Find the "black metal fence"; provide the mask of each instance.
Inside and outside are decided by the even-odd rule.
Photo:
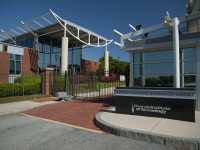
[[[25,74],[23,73],[18,75],[6,74],[0,74],[0,98],[3,98],[13,96],[22,96],[26,95],[41,94],[42,89],[41,82],[41,76],[39,75]]]
[[[90,97],[102,99],[103,98],[109,98],[113,96],[114,91],[115,87],[124,86],[126,86],[125,77],[120,80],[120,76],[121,75],[108,72],[97,72],[77,73],[69,73],[65,72],[67,73],[60,75],[56,75],[54,72],[53,85],[52,93],[53,95],[57,92],[67,92],[67,94],[73,96],[71,97],[80,98],[92,98]]]
[[[0,74],[0,98],[8,97],[13,96],[20,96],[38,94],[45,94],[46,87],[44,86],[49,85],[49,90],[50,94],[54,96],[56,92],[67,92],[68,95],[75,98],[99,98],[97,99],[105,98],[109,98],[113,96],[114,91],[115,87],[124,86],[126,86],[126,83],[124,79],[120,79],[120,75],[118,74],[113,73],[109,72],[97,72],[77,73],[73,72],[75,73],[56,74],[56,72],[54,72],[50,73],[48,78],[44,79],[44,72],[40,73],[42,74],[35,75],[29,74],[25,74],[23,73],[18,75]],[[46,82],[49,82],[49,84],[42,84]]]

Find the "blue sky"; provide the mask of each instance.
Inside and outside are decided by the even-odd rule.
[[[65,19],[84,27],[105,37],[108,39],[113,39],[119,43],[119,38],[113,33],[113,29],[117,29],[119,31],[124,34],[132,31],[128,25],[131,24],[134,26],[141,22],[143,28],[162,23],[163,21],[161,17],[165,16],[165,12],[169,11],[171,18],[176,17],[183,17],[186,13],[186,5],[189,0],[122,0],[100,0],[102,1],[94,0],[47,0],[49,1],[43,0],[0,0],[0,29],[5,30],[20,24],[21,20],[25,22],[49,12],[49,9],[51,9],[60,16]],[[102,57],[105,49],[105,47],[100,48],[88,48],[83,50],[83,58],[96,61],[101,57]],[[108,46],[108,50],[113,57],[116,58],[120,57],[119,59],[123,61],[129,61],[129,55],[127,52],[120,50],[120,47],[113,44],[113,43]]]

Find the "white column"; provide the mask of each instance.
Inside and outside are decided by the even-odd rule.
[[[179,55],[179,32],[178,28],[179,22],[178,18],[174,18],[173,21],[173,49],[174,65],[174,87],[176,88],[180,88],[180,70]]]
[[[61,73],[65,73],[66,70],[67,72],[68,68],[68,37],[62,37],[62,41],[61,54]]]
[[[141,82],[141,87],[144,87],[145,85],[145,74],[144,61],[144,53],[141,53],[140,57],[140,61],[142,64],[141,63],[140,68]]]
[[[129,85],[131,86],[129,87],[134,87],[134,80],[133,67],[133,61],[134,57],[133,59],[133,53],[130,52],[130,77],[129,75],[130,80],[128,81],[130,81]]]
[[[197,99],[197,104],[196,102],[197,106],[197,110],[200,111],[200,46],[199,44],[196,48],[196,63],[197,61],[196,70],[196,85]]]
[[[104,51],[104,74],[105,76],[109,76],[109,51],[105,50],[107,51]]]

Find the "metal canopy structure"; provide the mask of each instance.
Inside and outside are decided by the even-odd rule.
[[[166,13],[167,15],[163,17],[162,17],[164,21],[165,22],[154,26],[153,26],[143,29],[138,30],[131,25],[129,23],[129,26],[135,31],[125,34],[123,34],[118,31],[114,29],[114,33],[118,36],[120,37],[120,43],[114,42],[117,45],[121,47],[121,49],[126,50],[127,50],[130,48],[126,46],[128,43],[135,43],[139,40],[142,40],[140,39],[133,40],[133,38],[138,37],[142,37],[142,39],[149,39],[162,37],[170,35],[172,35],[173,31],[173,28],[174,24],[173,19],[171,19],[168,12]],[[178,25],[195,19],[200,18],[200,12],[196,12],[194,13],[183,17],[177,18]],[[161,33],[156,35],[148,36],[150,37],[146,37],[143,35],[148,34],[156,31],[163,30],[161,29],[166,29],[169,31],[167,32]],[[178,32],[181,34],[187,31],[187,27],[183,27],[178,29]]]
[[[21,21],[21,24],[17,26],[7,30],[1,30],[0,35],[0,42],[9,43],[15,43],[15,45],[18,40],[21,40],[30,37],[37,37],[35,38],[35,42],[38,43],[38,37],[45,36],[45,35],[49,36],[53,38],[60,39],[64,36],[70,37],[69,38],[69,47],[74,44],[81,45],[96,47],[99,47],[106,46],[112,42],[112,40],[109,40],[104,37],[97,34],[87,29],[73,23],[69,21],[63,19],[51,10],[50,11],[50,12],[46,14],[32,20],[25,22]]]

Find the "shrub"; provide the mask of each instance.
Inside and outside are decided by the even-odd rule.
[[[18,96],[19,96],[23,95],[23,77],[19,77],[14,80],[14,85],[13,83],[9,83],[1,82],[0,85],[0,97]],[[25,76],[24,79],[24,95],[41,94],[41,77],[39,76]]]
[[[54,85],[54,92],[58,92],[66,90],[65,89],[65,77],[55,77],[55,78],[54,82],[55,80]]]
[[[0,85],[0,97],[5,97],[18,95],[18,96],[22,95],[22,92],[23,86],[19,83],[14,84],[10,83],[1,82]]]
[[[87,75],[75,75],[74,78],[74,80],[80,83],[84,83],[88,81],[88,79],[89,79]],[[69,82],[73,83],[72,82],[72,76],[69,76]]]
[[[113,82],[117,79],[114,77],[108,76],[104,76],[100,75],[100,81],[103,82]]]

